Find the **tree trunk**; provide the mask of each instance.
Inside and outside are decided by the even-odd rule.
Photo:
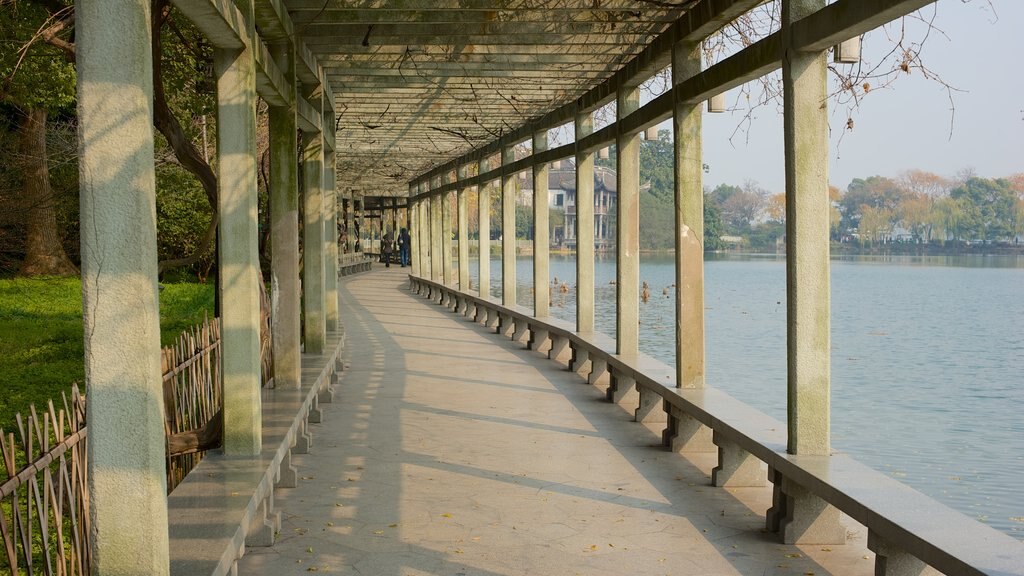
[[[62,276],[78,275],[78,270],[65,253],[58,229],[54,199],[49,180],[46,141],[46,129],[47,113],[45,109],[27,108],[20,129],[20,142],[23,161],[23,197],[27,204],[27,226],[26,257],[18,273],[24,276],[41,276],[45,275]]]

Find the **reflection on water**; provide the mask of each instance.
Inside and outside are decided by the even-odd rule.
[[[1024,258],[1013,256],[849,257],[832,261],[832,422],[833,446],[971,516],[1024,540],[1024,334]],[[778,255],[730,256],[707,258],[705,271],[707,382],[785,421],[786,391],[785,261]],[[674,269],[671,257],[643,256],[640,277],[650,285],[651,299],[640,306],[641,350],[674,365]],[[571,321],[575,319],[575,261],[552,255],[551,315]],[[596,326],[600,332],[615,335],[615,259],[596,262]],[[526,258],[517,262],[517,303],[532,306],[532,259]],[[492,295],[501,296],[500,260],[492,261]],[[568,292],[558,290],[565,281]]]

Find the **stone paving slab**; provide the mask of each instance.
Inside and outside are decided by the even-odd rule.
[[[347,334],[345,363],[333,404],[322,404],[323,423],[309,426],[315,441],[309,454],[292,457],[300,478],[298,488],[276,490],[275,501],[283,516],[282,533],[273,548],[249,548],[237,567],[240,575],[316,573],[389,576],[588,575],[656,574],[677,575],[873,575],[873,555],[867,551],[865,529],[850,523],[847,546],[785,546],[764,530],[763,512],[770,504],[770,488],[714,488],[708,485],[714,454],[683,458],[659,447],[660,429],[632,422],[626,408],[603,401],[604,393],[561,366],[407,291],[406,269],[393,268],[345,278],[340,284],[341,311]]]

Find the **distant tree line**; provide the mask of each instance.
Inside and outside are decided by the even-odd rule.
[[[956,245],[969,244],[1015,244],[1024,237],[1024,172],[1001,178],[983,178],[968,169],[950,178],[919,170],[909,170],[894,178],[875,176],[853,179],[844,190],[831,185],[828,192],[831,204],[831,240],[869,248],[891,243]],[[749,180],[738,185],[722,184],[704,191],[705,250],[718,250],[730,247],[758,250],[772,250],[783,247],[785,235],[785,193],[766,191],[754,181]],[[661,131],[658,140],[641,142],[641,180],[645,188],[641,194],[641,249],[666,250],[674,248],[674,189],[673,145],[666,131]],[[598,161],[614,168],[614,150],[610,159]]]

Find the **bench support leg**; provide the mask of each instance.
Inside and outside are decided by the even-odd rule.
[[[718,464],[712,471],[712,485],[719,487],[762,487],[766,485],[767,477],[761,461],[735,443],[721,436],[716,431],[713,435],[713,441],[718,447]]]
[[[319,407],[319,400],[318,402],[319,395],[313,396],[310,409],[308,415],[308,423],[322,423],[322,412]]]
[[[587,364],[589,361],[589,351],[581,348],[573,347],[572,350],[572,356],[569,362],[569,370],[577,373],[582,376]]]
[[[327,383],[324,384],[318,392],[318,401],[321,403],[333,403],[333,399],[336,385],[339,380],[339,374],[333,371]]]
[[[293,449],[295,454],[308,454],[309,450],[312,446],[312,438],[308,431],[308,424],[304,419],[302,422],[296,438],[296,443]]]
[[[288,450],[285,454],[280,465],[279,471],[278,480],[275,486],[281,488],[296,488],[298,479],[297,469],[292,464],[292,451]]]
[[[783,513],[779,518],[779,530],[783,544],[834,545],[846,544],[846,528],[839,522],[840,510],[784,476],[781,480],[781,491],[784,507],[778,509]],[[772,511],[776,511],[777,505],[773,505]]]
[[[639,402],[634,414],[634,421],[642,423],[663,423],[667,421],[667,413],[663,410],[657,410],[662,404],[662,397],[656,393],[647,388],[642,386],[638,386]]]
[[[513,341],[521,343],[525,341],[528,349],[533,336],[529,336],[530,332],[529,324],[524,321],[520,320],[511,319],[510,322],[515,323],[510,337]]]
[[[485,309],[484,319],[484,323],[487,328],[494,329],[496,332],[500,330],[499,325],[500,319],[498,314],[495,310],[491,309]]]
[[[544,329],[537,328],[529,330],[529,339],[527,343],[527,348],[534,351],[539,351],[545,344],[549,337],[548,331]]]
[[[669,405],[667,425],[663,433],[663,442],[673,453],[701,453],[716,452],[717,448],[713,442],[711,429],[677,407]]]
[[[903,550],[886,542],[874,532],[869,530],[867,547],[875,553],[875,576],[919,576],[925,573],[927,565],[919,559],[907,553]]]
[[[275,538],[280,528],[280,513],[273,510],[273,493],[271,489],[270,495],[260,503],[246,533],[245,542],[245,547],[269,547],[274,545]]]
[[[634,389],[637,382],[631,377],[615,375],[614,370],[611,375],[609,386],[606,391],[606,399],[611,402],[618,404],[622,402],[626,395]]]
[[[560,361],[563,355],[569,347],[570,340],[562,336],[551,336],[551,347],[548,351],[548,358],[556,361]]]
[[[601,377],[608,373],[607,360],[596,358],[591,358],[591,370],[588,376],[588,384],[595,385]]]
[[[498,319],[497,332],[503,336],[511,338],[513,337],[515,330],[515,323],[512,317],[509,315],[498,313]]]

